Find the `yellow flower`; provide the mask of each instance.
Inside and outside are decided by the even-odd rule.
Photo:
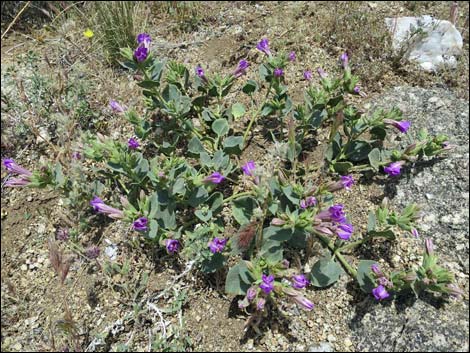
[[[94,36],[94,32],[90,29],[88,29],[90,28],[86,29],[83,33],[84,36],[88,38],[92,38]]]

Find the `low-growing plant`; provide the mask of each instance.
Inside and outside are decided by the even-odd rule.
[[[169,256],[179,254],[204,273],[211,273],[229,266],[225,283],[226,293],[243,296],[239,303],[241,309],[254,310],[255,324],[280,300],[288,299],[309,311],[315,306],[305,290],[310,284],[316,287],[330,286],[338,280],[344,270],[355,279],[363,290],[381,301],[399,291],[410,289],[418,293],[422,290],[457,295],[452,274],[438,266],[431,239],[427,239],[422,267],[387,274],[379,268],[375,261],[361,260],[356,269],[343,254],[372,241],[382,238],[394,240],[404,232],[419,238],[419,206],[412,204],[399,213],[390,210],[387,201],[369,215],[367,231],[361,238],[346,211],[351,206],[335,203],[334,192],[355,187],[351,171],[385,172],[389,178],[397,178],[406,163],[441,154],[451,148],[445,136],[430,136],[422,130],[417,139],[403,150],[388,148],[387,136],[396,129],[405,135],[410,125],[396,108],[389,111],[378,110],[369,115],[351,104],[349,95],[360,95],[359,79],[351,73],[346,52],[341,58],[343,73],[340,78],[330,78],[322,69],[317,70],[321,81],[315,85],[311,72],[304,72],[304,77],[309,83],[304,102],[296,102],[290,97],[284,70],[296,57],[294,52],[276,55],[271,52],[268,39],[262,39],[256,46],[265,59],[259,66],[259,80],[243,80],[252,64],[243,59],[229,75],[207,72],[199,65],[193,73],[183,64],[158,58],[151,50],[151,37],[143,32],[137,38],[137,49],[122,49],[124,66],[140,73],[146,111],[141,114],[112,100],[110,106],[115,115],[123,117],[134,126],[134,134],[121,141],[99,134],[83,135],[81,157],[73,159],[87,179],[59,163],[31,172],[8,159],[3,162],[8,171],[20,175],[7,181],[6,186],[52,187],[64,191],[66,196],[81,195],[81,201],[87,198],[94,211],[129,224],[132,231],[150,246],[165,249]],[[335,182],[313,178],[308,169],[299,167],[300,154],[308,148],[307,138],[326,131],[330,137],[324,160]],[[250,144],[253,127],[268,120],[276,128],[271,131],[273,147],[269,154],[276,157],[263,164],[252,160],[240,164],[239,156]],[[310,274],[291,267],[286,258],[286,248],[304,249],[308,258],[317,242],[324,246],[326,255],[313,265]],[[252,104],[247,108],[238,97],[240,93]],[[95,180],[95,186],[79,187],[87,180]],[[237,129],[243,119],[248,124],[243,132]]]

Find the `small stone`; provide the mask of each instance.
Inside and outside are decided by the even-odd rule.
[[[196,322],[200,322],[202,319],[200,315],[197,315],[195,318]]]
[[[352,341],[348,338],[347,337],[344,341],[344,345],[347,347],[351,347],[353,345]]]
[[[28,266],[26,264],[22,264],[24,265],[21,265],[20,269],[23,271],[27,271],[28,270]]]
[[[327,336],[327,339],[328,341],[333,343],[336,342],[336,337],[334,335],[330,334]]]
[[[328,343],[327,342],[323,342],[318,345],[314,346],[310,346],[308,349],[308,352],[334,352],[334,350],[332,346]]]

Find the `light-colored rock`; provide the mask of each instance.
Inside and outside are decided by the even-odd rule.
[[[386,18],[385,21],[387,28],[392,32],[393,40],[392,45],[394,50],[398,52],[403,49],[404,58],[418,63],[425,71],[437,71],[441,64],[451,68],[455,68],[457,63],[456,56],[461,55],[463,46],[463,40],[460,33],[451,22],[444,20],[437,20],[430,16],[424,16],[420,17],[408,17]]]

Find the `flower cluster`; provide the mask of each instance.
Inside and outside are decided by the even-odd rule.
[[[19,187],[29,185],[31,182],[31,178],[33,175],[33,173],[17,164],[13,159],[4,159],[3,164],[4,166],[10,174],[17,174],[20,176],[17,178],[12,178],[8,180],[5,184],[5,186],[12,187]]]
[[[314,227],[319,232],[328,235],[332,235],[336,234],[340,239],[345,240],[349,240],[352,235],[354,231],[354,227],[348,223],[345,215],[343,211],[344,206],[341,204],[337,204],[332,206],[327,210],[322,211],[316,215],[316,220],[320,223]]]
[[[389,297],[391,295],[387,292],[386,288],[391,288],[393,287],[393,283],[389,280],[386,277],[380,269],[378,265],[379,264],[373,264],[372,266],[371,264],[371,269],[374,274],[379,285],[372,290],[372,294],[373,294],[376,300],[383,300]]]
[[[134,54],[135,59],[140,63],[146,60],[148,56],[150,49],[151,38],[149,34],[145,33],[140,33],[137,37],[137,39],[138,47],[135,49]]]

